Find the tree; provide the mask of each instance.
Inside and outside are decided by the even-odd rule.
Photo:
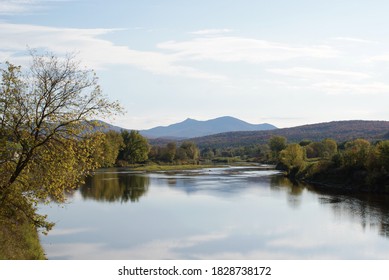
[[[298,144],[289,144],[285,149],[280,152],[280,160],[288,169],[288,173],[295,175],[300,169],[304,164],[304,154],[305,156],[304,149]]]
[[[32,51],[32,62],[30,67],[24,72],[21,67],[7,62],[1,71],[0,104],[0,147],[1,151],[0,162],[0,215],[4,217],[23,215],[29,219],[35,226],[49,229],[52,225],[46,222],[45,217],[36,213],[37,202],[46,202],[52,199],[59,201],[65,201],[65,191],[76,187],[82,182],[85,175],[98,166],[93,155],[102,140],[102,133],[94,133],[95,122],[89,120],[101,117],[107,117],[121,111],[120,105],[116,102],[109,101],[101,92],[96,75],[92,70],[82,68],[74,56],[70,55],[62,59],[51,54],[39,55]]]
[[[389,140],[385,140],[387,141],[382,141],[377,144],[375,148],[377,156],[376,154],[376,162],[377,160],[376,164],[378,164],[381,168],[381,172],[388,174],[389,172]]]
[[[322,157],[329,159],[331,159],[337,152],[337,144],[335,140],[331,139],[326,139],[322,141],[324,147]]]
[[[274,160],[277,160],[281,151],[287,147],[287,141],[285,137],[279,136],[272,136],[269,141],[269,145],[270,149],[272,152],[272,156]]]
[[[192,162],[197,162],[199,158],[200,153],[198,148],[196,144],[194,142],[190,141],[185,141],[181,144],[180,148],[182,152],[180,153],[184,152],[186,158],[190,160]]]
[[[165,152],[163,156],[165,160],[169,162],[173,162],[175,158],[176,154],[177,146],[175,142],[169,142],[166,146]]]
[[[370,149],[371,147],[370,142],[364,139],[356,139],[345,144],[344,160],[344,164],[349,167],[358,168],[366,168],[368,164]]]
[[[97,151],[95,156],[96,156],[98,161],[102,168],[103,167],[109,167],[113,166],[116,162],[119,154],[119,152],[124,146],[123,138],[122,137],[121,133],[111,130],[103,134],[103,140],[101,145]]]
[[[150,150],[150,147],[146,138],[144,137],[137,131],[132,130],[130,133],[126,130],[122,130],[121,134],[123,139],[123,143],[124,143],[123,147],[119,153],[119,159],[126,161],[131,164],[139,163],[144,162],[148,159],[148,154]]]
[[[323,143],[321,142],[311,142],[311,143],[306,146],[305,146],[307,158],[318,158],[323,156],[325,148]]]

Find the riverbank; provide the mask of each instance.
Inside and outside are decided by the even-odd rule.
[[[40,243],[39,237],[36,228],[25,219],[21,218],[15,219],[16,218],[8,219],[0,216],[0,260],[45,260],[46,258],[44,251]]]
[[[322,164],[318,163],[304,168],[295,172],[285,172],[285,176],[292,180],[307,183],[316,186],[316,188],[325,189],[345,193],[372,193],[389,195],[389,177],[385,174],[374,172],[370,172],[365,169],[339,167],[335,167],[330,163]]]

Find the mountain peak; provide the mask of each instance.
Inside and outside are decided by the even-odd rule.
[[[276,127],[272,125],[268,124],[251,124],[236,118],[229,116],[224,116],[213,119],[204,121],[199,121],[194,119],[188,118],[181,122],[167,126],[163,127],[156,127],[151,129],[140,131],[143,135],[147,137],[158,138],[190,138],[203,136],[221,133],[225,132],[242,131],[254,131],[276,129]]]

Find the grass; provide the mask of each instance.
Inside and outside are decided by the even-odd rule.
[[[0,260],[42,260],[46,259],[43,248],[41,246],[36,228],[25,220],[21,219],[16,220],[8,220],[3,217],[0,217]]]

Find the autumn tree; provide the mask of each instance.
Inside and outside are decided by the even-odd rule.
[[[97,150],[95,156],[99,163],[102,167],[109,167],[113,166],[116,162],[120,151],[124,146],[123,138],[122,137],[121,133],[111,130],[103,134],[102,144],[100,146]]]
[[[382,167],[384,172],[387,174],[389,173],[389,140],[387,140],[379,143],[378,143],[376,148],[378,153],[378,161],[379,163]]]
[[[146,138],[141,135],[138,131],[133,130],[130,132],[126,130],[122,130],[121,134],[123,139],[123,147],[119,154],[119,159],[126,161],[131,164],[139,163],[144,162],[148,159],[148,154],[150,150],[150,147]]]
[[[36,214],[36,207],[38,202],[43,202],[53,199],[60,201],[65,201],[65,191],[76,187],[82,182],[85,175],[99,166],[92,156],[102,141],[101,133],[95,133],[96,123],[89,120],[101,117],[107,117],[121,111],[119,104],[108,100],[102,93],[98,83],[98,79],[93,71],[82,67],[75,57],[70,55],[64,58],[60,58],[50,54],[40,55],[33,51],[31,65],[26,70],[7,62],[1,70],[0,101],[0,201],[1,208],[0,213],[3,217],[12,217],[16,215],[25,215],[35,226],[48,228],[52,225],[47,223],[44,216]]]
[[[277,160],[280,152],[287,147],[287,140],[285,137],[281,136],[272,136],[269,141],[269,146],[272,153],[272,158],[275,160]]]
[[[345,144],[344,159],[344,164],[349,167],[356,168],[366,168],[368,162],[371,145],[370,142],[364,139],[356,139]]]
[[[306,154],[308,158],[318,158],[318,157],[322,158],[331,159],[333,155],[337,153],[337,142],[331,139],[326,139],[320,142],[312,142],[305,146],[306,152]]]
[[[298,144],[289,144],[285,149],[281,151],[279,156],[280,158],[281,163],[282,163],[286,166],[288,170],[287,170],[289,174],[294,175],[303,167],[305,154],[304,149]]]
[[[163,157],[165,161],[169,162],[173,162],[175,158],[176,154],[177,146],[175,142],[169,142],[164,150],[164,152]]]
[[[194,142],[190,141],[184,141],[177,150],[176,158],[181,161],[188,161],[192,163],[197,163],[200,155],[200,152],[197,146]]]

